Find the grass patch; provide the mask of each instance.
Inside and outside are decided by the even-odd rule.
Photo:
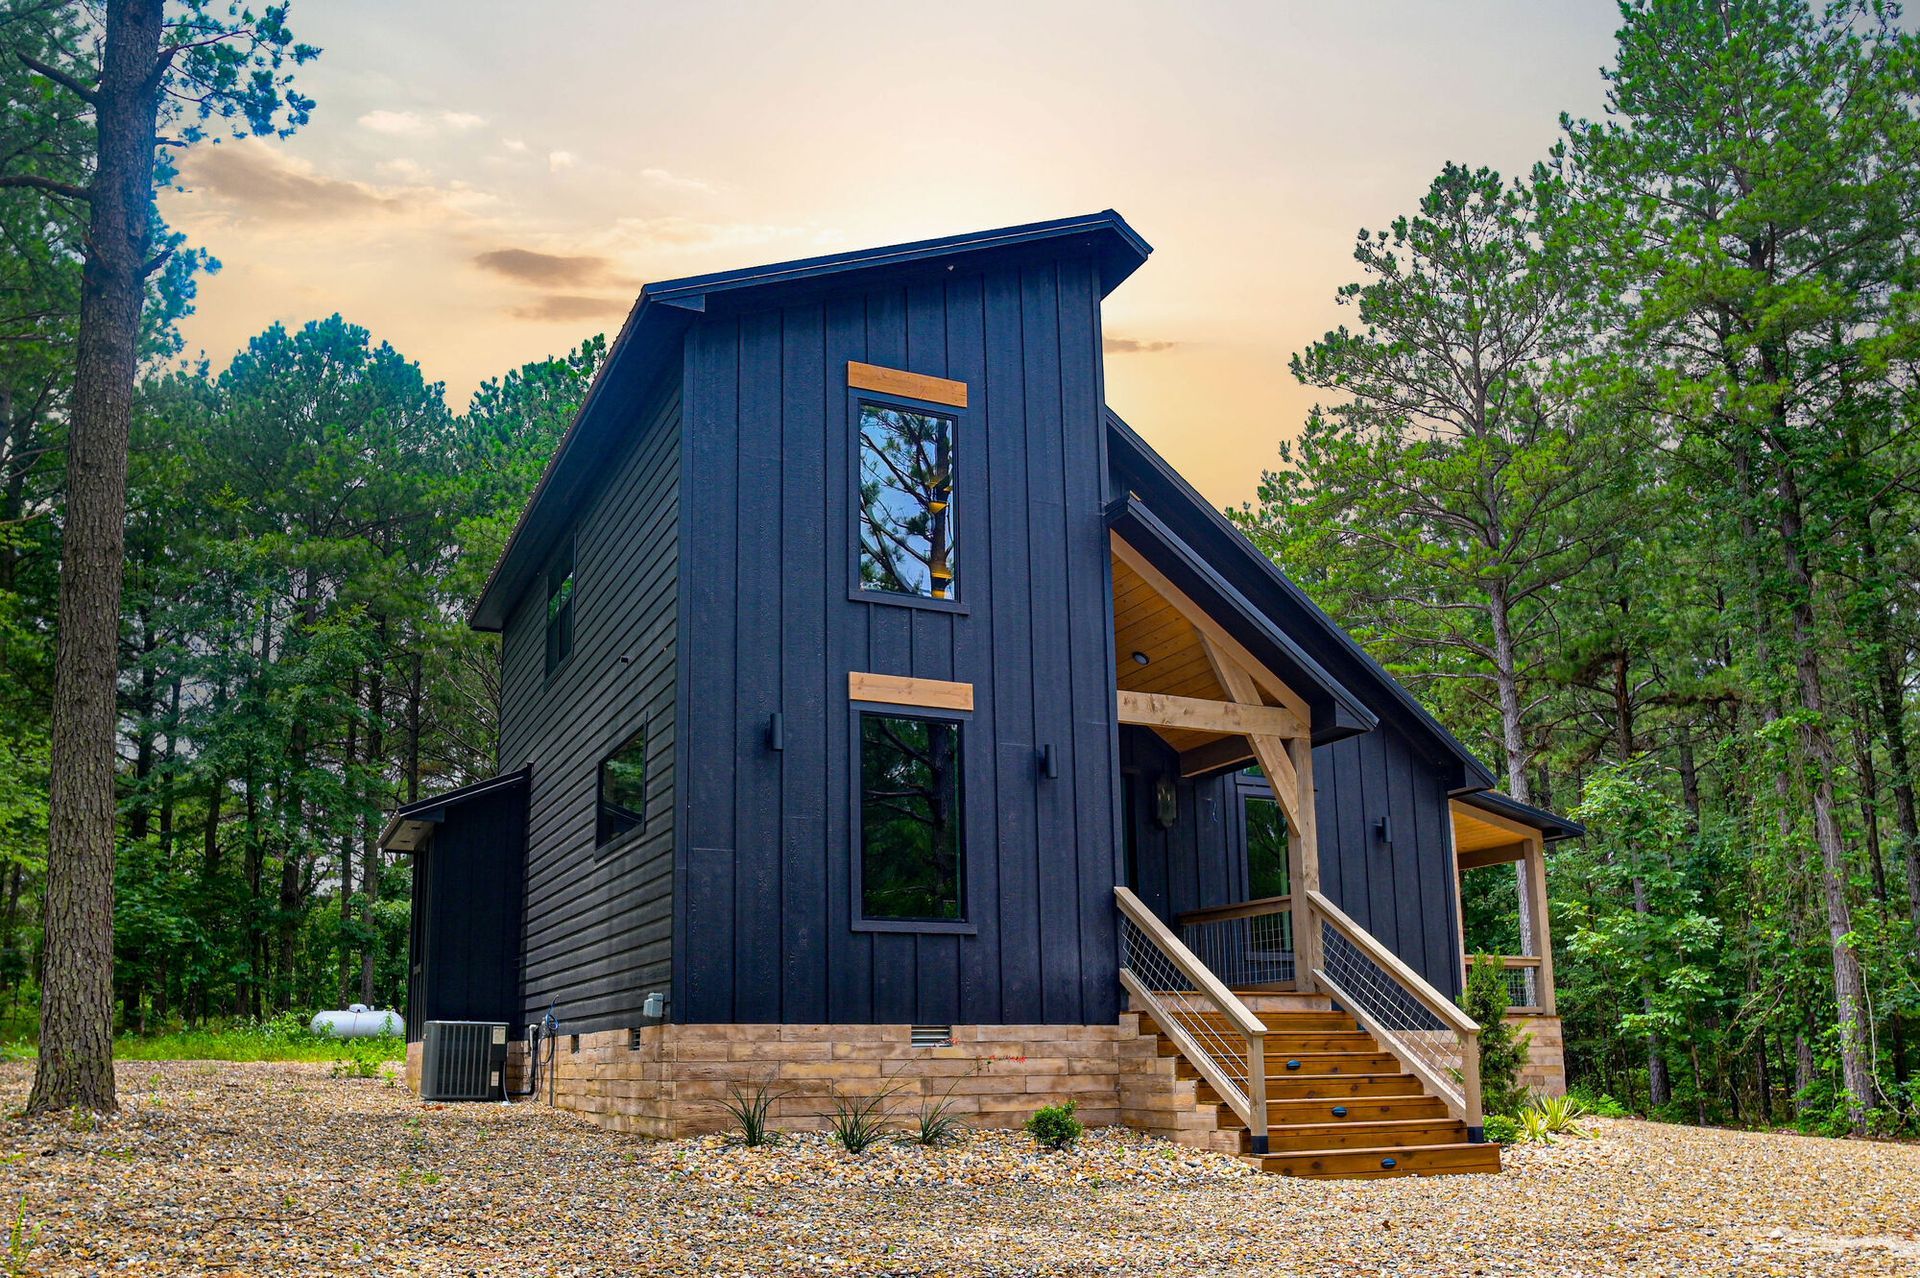
[[[115,1040],[114,1056],[121,1061],[154,1061],[177,1060],[345,1062],[350,1068],[340,1071],[350,1077],[376,1077],[381,1065],[405,1061],[406,1043],[399,1035],[385,1035],[366,1038],[344,1038],[313,1032],[308,1021],[291,1012],[266,1019],[241,1019],[173,1029],[150,1035],[122,1035]],[[0,1061],[32,1061],[37,1053],[30,1033],[0,1037]]]

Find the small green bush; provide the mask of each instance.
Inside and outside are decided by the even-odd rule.
[[[1577,1097],[1564,1096],[1536,1098],[1523,1109],[1518,1117],[1520,1139],[1529,1144],[1554,1144],[1564,1137],[1589,1138],[1595,1133],[1579,1124],[1589,1111]]]
[[[1075,1116],[1077,1102],[1069,1101],[1062,1105],[1049,1105],[1037,1110],[1026,1122],[1025,1129],[1041,1147],[1054,1151],[1062,1151],[1072,1146],[1084,1134],[1084,1126]]]
[[[1499,1114],[1487,1114],[1484,1119],[1484,1133],[1487,1141],[1503,1145],[1514,1144],[1521,1135],[1519,1122],[1510,1116]]]
[[[1588,1113],[1596,1117],[1609,1118],[1623,1118],[1631,1116],[1628,1109],[1609,1094],[1603,1092],[1595,1093],[1576,1088],[1569,1090],[1568,1094],[1578,1099]]]
[[[1483,1110],[1489,1115],[1517,1116],[1527,1101],[1527,1092],[1519,1083],[1519,1073],[1527,1058],[1531,1035],[1517,1031],[1504,1020],[1510,1006],[1505,970],[1498,956],[1478,955],[1469,967],[1467,984],[1458,1001],[1463,1011],[1481,1026],[1478,1045]]]

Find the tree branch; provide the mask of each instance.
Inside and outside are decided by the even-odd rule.
[[[11,188],[30,188],[43,190],[69,198],[85,201],[91,201],[91,193],[89,189],[36,174],[0,174],[0,189]]]
[[[97,91],[72,75],[56,67],[41,61],[23,52],[16,54],[29,69],[67,89],[90,105],[97,104]]]

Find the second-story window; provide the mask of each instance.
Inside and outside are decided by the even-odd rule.
[[[570,654],[573,642],[574,548],[570,538],[550,566],[547,576],[546,627],[545,631],[546,649],[545,670],[550,677]]]
[[[859,415],[860,448],[859,497],[860,585],[863,590],[942,600],[956,600],[954,497],[956,418],[945,414],[863,401]]]

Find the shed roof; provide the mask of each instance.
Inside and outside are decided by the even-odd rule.
[[[449,809],[488,795],[529,784],[531,768],[523,768],[514,772],[497,776],[399,806],[382,830],[378,840],[380,851],[395,853],[418,851],[429,842],[436,826],[443,822]]]
[[[1076,247],[1096,257],[1103,297],[1138,268],[1152,249],[1113,209],[1098,213],[662,281],[645,285],[533,494],[470,616],[470,624],[481,630],[501,630],[510,607],[541,568],[564,532],[568,514],[589,488],[601,462],[619,438],[622,405],[631,407],[676,360],[680,339],[696,315],[722,308],[781,304],[832,287],[853,271],[904,280],[939,276],[989,260],[1056,255]]]
[[[1586,833],[1584,825],[1559,816],[1548,810],[1513,798],[1497,790],[1490,789],[1454,796],[1461,803],[1541,831],[1545,841],[1549,843],[1582,836]]]

